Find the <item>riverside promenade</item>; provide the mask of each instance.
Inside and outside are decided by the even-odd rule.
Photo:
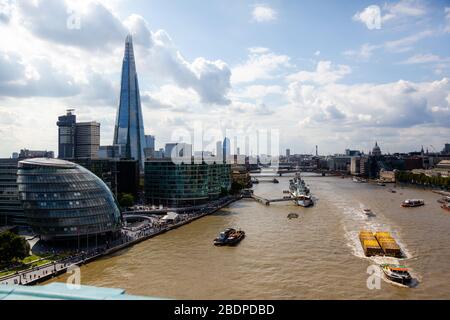
[[[198,212],[186,214],[180,214],[180,219],[172,223],[163,222],[149,223],[137,228],[122,228],[120,237],[107,245],[109,246],[104,245],[88,250],[77,253],[69,257],[43,265],[11,274],[0,278],[0,285],[33,285],[72,270],[75,266],[79,266],[121,250],[166,232],[180,227],[219,210],[242,198],[241,196],[229,196],[216,201],[212,202],[207,206],[202,207]]]

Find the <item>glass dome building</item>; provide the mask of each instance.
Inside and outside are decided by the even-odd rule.
[[[17,181],[20,197],[28,223],[41,238],[45,240],[64,239],[83,236],[112,233],[119,230],[121,225],[121,214],[114,196],[104,182],[90,171],[78,165],[64,160],[44,158],[36,158],[19,161],[17,177]]]

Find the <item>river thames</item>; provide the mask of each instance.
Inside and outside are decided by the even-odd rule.
[[[249,199],[241,200],[216,213],[81,267],[81,284],[122,288],[131,294],[180,299],[450,299],[450,281],[447,273],[450,269],[450,214],[439,207],[439,195],[422,189],[396,187],[397,193],[388,192],[389,186],[384,187],[366,183],[355,183],[350,179],[334,177],[304,176],[316,201],[315,206],[310,208],[297,207],[293,202],[276,203],[266,206]],[[357,235],[362,228],[377,231],[391,231],[408,257],[398,260],[390,260],[383,258],[365,258]],[[411,268],[411,273],[418,283],[411,289],[384,280],[380,281],[379,289],[368,289],[367,282],[369,277],[368,266],[383,262],[401,262]],[[237,247],[215,247],[212,242],[219,232],[228,227],[242,228],[246,233],[246,237]],[[279,184],[261,183],[253,188],[256,195],[268,198],[279,198],[283,196],[282,191],[288,189],[289,177],[282,177]],[[399,203],[408,198],[421,198],[425,200],[426,206],[415,208],[401,208]],[[369,219],[361,211],[367,206],[378,215]],[[299,213],[299,219],[287,219],[288,213]],[[63,275],[50,281],[65,281],[68,275]],[[372,276],[370,283],[376,283]]]

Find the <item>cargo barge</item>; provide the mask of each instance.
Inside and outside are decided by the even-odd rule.
[[[403,257],[402,251],[397,243],[394,239],[389,232],[374,232],[365,230],[360,232],[359,237],[363,249],[366,256],[387,256],[399,258]]]

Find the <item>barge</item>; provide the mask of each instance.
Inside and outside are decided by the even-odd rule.
[[[374,233],[371,231],[364,230],[360,232],[359,237],[363,249],[366,256],[387,256],[399,258],[403,257],[402,251],[396,241],[389,232],[376,232]]]

